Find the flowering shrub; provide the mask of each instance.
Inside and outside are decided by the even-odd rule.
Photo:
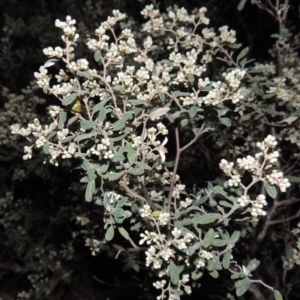
[[[85,227],[85,242],[93,257],[110,245],[120,253],[125,251],[129,269],[140,270],[135,253],[145,252],[144,265],[156,274],[153,285],[158,291],[157,299],[179,299],[182,295],[191,293],[201,282],[202,277],[208,274],[215,279],[229,273],[238,298],[258,282],[273,292],[275,300],[282,299],[280,292],[259,279],[251,279],[260,262],[253,255],[257,248],[242,260],[238,254],[239,244],[255,230],[259,231],[257,243],[263,240],[277,208],[291,205],[299,200],[291,192],[284,201],[281,195],[290,191],[291,181],[297,182],[298,177],[284,177],[286,158],[279,153],[287,147],[283,142],[289,141],[298,147],[297,132],[291,125],[298,120],[298,58],[290,43],[291,36],[285,27],[287,6],[268,7],[258,2],[259,7],[274,15],[281,27],[272,56],[280,59],[278,75],[274,66],[278,63],[254,64],[247,58],[248,48],[241,49],[236,42],[236,32],[223,25],[216,31],[210,27],[205,8],[196,9],[189,13],[185,8],[171,7],[163,14],[153,5],[146,5],[141,13],[145,20],[141,28],[118,10],[113,10],[112,15],[95,30],[95,36],[87,39],[86,46],[93,55],[93,61],[87,56],[77,58],[76,48],[80,37],[76,29],[76,21],[68,15],[65,21],[56,20],[54,25],[63,31],[61,46],[47,47],[43,52],[49,58],[34,75],[40,88],[47,94],[55,97],[57,104],[47,107],[50,123],[35,116],[26,127],[18,122],[10,126],[12,135],[24,136],[28,142],[24,147],[24,160],[31,160],[36,148],[44,158],[44,163],[68,167],[67,161],[80,163],[81,183],[84,187],[86,202],[94,202],[95,211],[100,207],[105,232],[95,230],[100,220],[78,212],[75,219],[78,224]],[[183,171],[193,166],[196,171],[195,177],[204,177],[204,182],[191,187]],[[197,164],[215,170],[218,165],[224,176],[210,177],[197,172]],[[66,244],[62,255],[68,259],[73,255],[72,244]],[[121,246],[112,243],[120,235],[124,239]],[[292,156],[293,164],[299,163],[298,156]],[[298,250],[292,250],[296,264]],[[215,151],[217,158],[211,159],[211,150]],[[260,220],[265,218],[263,225],[258,228]],[[240,9],[246,2],[241,0]],[[235,143],[240,138],[243,142]]]

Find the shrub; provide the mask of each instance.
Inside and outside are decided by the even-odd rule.
[[[297,165],[300,157],[296,154],[300,143],[297,129],[299,116],[299,59],[296,51],[297,39],[292,42],[292,35],[286,27],[288,4],[269,6],[251,1],[275,18],[279,25],[279,33],[272,36],[277,40],[271,52],[272,61],[257,64],[248,58],[249,48],[237,43],[236,33],[225,25],[215,30],[209,26],[205,7],[190,12],[175,5],[162,13],[153,5],[146,5],[141,13],[146,21],[141,25],[116,9],[95,31],[95,36],[87,39],[86,46],[93,55],[80,56],[75,52],[80,38],[75,26],[76,21],[68,15],[65,21],[55,20],[55,26],[63,30],[61,46],[46,47],[43,52],[49,58],[34,75],[40,88],[47,94],[55,97],[57,104],[48,107],[49,118],[44,120],[36,117],[25,127],[18,123],[10,125],[11,133],[25,137],[28,141],[24,148],[23,160],[32,160],[34,149],[47,163],[72,170],[76,168],[81,177],[75,191],[84,187],[85,201],[94,203],[80,215],[81,208],[71,212],[74,221],[86,228],[80,232],[94,257],[100,251],[113,249],[124,256],[127,267],[139,271],[141,263],[140,253],[145,253],[144,265],[155,274],[152,285],[158,290],[157,299],[178,299],[200,285],[206,274],[215,279],[220,278],[229,287],[234,285],[238,298],[249,289],[255,295],[269,295],[267,291],[259,291],[256,284],[261,284],[272,292],[276,300],[282,299],[277,281],[273,282],[273,287],[263,281],[269,272],[255,273],[260,263],[255,255],[261,256],[258,249],[272,224],[288,224],[300,214],[290,215],[298,199],[296,186],[291,188],[291,182],[299,182]],[[274,229],[272,238],[276,243],[276,252],[283,256],[283,278],[298,260],[299,249],[292,242],[292,234],[298,234],[298,230],[287,230],[284,240],[285,254],[280,241],[280,230]],[[64,247],[68,253],[65,258],[72,257],[74,250],[71,242]],[[286,297],[290,292],[291,286],[284,288]],[[228,292],[227,298],[233,299],[234,295]],[[239,8],[243,8],[245,1],[240,1]],[[231,283],[225,278],[230,273]]]

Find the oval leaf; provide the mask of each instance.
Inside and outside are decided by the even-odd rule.
[[[264,181],[264,186],[268,194],[271,198],[275,199],[277,195],[277,190],[275,186],[268,185],[270,184],[266,181]]]
[[[77,93],[71,93],[70,95],[66,96],[62,102],[62,104],[66,106],[72,104],[77,98]]]
[[[118,228],[119,233],[127,240],[129,239],[129,235],[127,231],[122,227]]]
[[[108,241],[111,241],[113,239],[114,235],[114,230],[113,226],[110,226],[107,231],[105,235],[105,239]]]
[[[85,200],[88,202],[92,201],[94,190],[95,192],[95,182],[94,180],[92,181],[88,181],[88,183],[85,194]]]
[[[202,215],[202,216],[198,214],[195,219],[195,221],[199,224],[207,224],[212,223],[217,220],[221,217],[221,215],[217,213],[209,213],[205,215]]]
[[[236,293],[238,297],[241,296],[249,289],[251,281],[247,278],[243,278],[245,279],[239,280],[236,282],[235,281]]]
[[[213,229],[211,228],[206,234],[203,241],[203,245],[205,248],[209,247],[212,243],[214,239],[215,235],[215,233]]]
[[[229,252],[225,253],[224,257],[223,255],[222,264],[224,269],[228,269],[230,265],[231,254],[232,253]]]
[[[281,294],[278,290],[274,290],[274,299],[277,300],[283,300],[283,298]]]

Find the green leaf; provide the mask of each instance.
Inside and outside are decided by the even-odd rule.
[[[245,57],[247,54],[249,50],[249,47],[247,47],[243,49],[239,54],[237,58],[237,62],[238,61]]]
[[[219,273],[215,270],[213,270],[213,271],[209,273],[211,277],[212,276],[214,278],[218,278],[219,277]]]
[[[183,128],[184,127],[189,123],[189,120],[188,119],[184,119],[180,121],[180,124]]]
[[[127,240],[129,239],[129,235],[127,231],[122,227],[118,228],[119,233]]]
[[[241,115],[240,122],[249,121],[253,113],[250,113],[246,114],[242,116]]]
[[[107,241],[111,241],[113,239],[114,235],[114,230],[113,226],[110,226],[106,232],[105,237],[105,238]]]
[[[93,75],[88,71],[79,71],[78,69],[77,74],[78,76],[88,78],[86,79],[91,80],[93,79]]]
[[[235,201],[235,197],[228,195],[228,194],[224,189],[222,186],[215,186],[214,189],[214,193],[215,193],[219,194],[223,196],[227,199],[231,201]]]
[[[128,171],[129,174],[136,175],[143,175],[144,173],[144,169],[140,168],[136,168],[136,169],[133,168],[129,168]]]
[[[191,119],[195,117],[198,111],[198,107],[197,106],[193,106],[191,107],[190,107],[189,111],[189,115]]]
[[[188,77],[188,81],[192,84],[194,84],[195,79],[193,75],[189,75]]]
[[[91,132],[89,133],[77,136],[74,140],[75,141],[81,141],[86,139],[90,139],[90,138],[95,136],[95,133],[93,132]]]
[[[77,93],[71,93],[70,95],[66,96],[62,102],[62,104],[66,106],[72,104],[77,98]]]
[[[99,175],[101,175],[107,172],[109,165],[109,163],[105,163],[107,164],[98,165],[100,164],[94,164],[94,167],[96,171]]]
[[[45,143],[43,146],[43,150],[45,154],[49,154],[49,149],[50,147],[48,143]]]
[[[164,93],[160,92],[158,92],[159,97],[162,102],[165,103],[165,98],[166,98]]]
[[[233,205],[228,202],[223,200],[219,202],[219,204],[225,207],[229,208],[233,207],[231,206]]]
[[[286,256],[287,260],[291,260],[294,256],[294,249],[292,247],[288,246],[288,248],[286,250]]]
[[[123,197],[120,201],[119,199],[118,202],[116,204],[116,208],[120,208],[124,206],[128,199],[127,197]]]
[[[193,253],[201,247],[201,243],[199,242],[194,244],[192,244],[194,245],[190,247],[188,251],[189,251],[189,255],[191,256],[193,254],[195,254]]]
[[[230,119],[226,117],[221,117],[223,118],[219,118],[220,122],[224,125],[228,127],[232,126],[231,125],[231,120]]]
[[[171,109],[168,107],[161,107],[157,109],[156,109],[152,112],[149,114],[150,119],[151,118],[155,118],[160,117],[166,114]]]
[[[216,213],[209,213],[205,215],[203,215],[197,214],[195,218],[195,221],[199,224],[203,224],[201,225],[212,223],[219,219],[221,216],[220,214]]]
[[[112,214],[114,217],[123,218],[124,214],[124,210],[121,208],[115,208],[112,210]]]
[[[235,244],[239,239],[241,234],[240,231],[234,231],[233,234],[232,234],[230,239],[231,243]]]
[[[171,282],[175,285],[177,285],[179,281],[179,276],[183,269],[183,266],[176,266],[172,261],[170,264],[169,270]]]
[[[93,179],[92,181],[88,181],[88,183],[85,194],[85,199],[87,202],[91,202],[93,197],[93,195],[95,191],[95,182]]]
[[[203,247],[208,248],[212,243],[214,239],[215,235],[215,231],[211,228],[206,234],[203,240]]]
[[[260,263],[260,261],[254,258],[255,259],[253,259],[248,263],[247,268],[251,273],[253,271],[256,270]]]
[[[110,99],[112,98],[108,96],[106,99],[107,100],[103,100],[95,105],[93,108],[93,113],[95,113],[99,111],[104,108],[105,105],[109,99]]]
[[[286,177],[289,181],[291,183],[300,183],[300,177],[292,176],[286,176]]]
[[[108,176],[109,181],[114,181],[120,178],[123,174],[121,171],[121,173],[117,173],[113,172],[114,173],[110,173]]]
[[[233,49],[238,49],[243,45],[241,44],[237,44],[236,43],[228,45],[228,47],[232,48]]]
[[[100,62],[99,61],[101,57],[101,53],[99,50],[94,53],[94,58],[96,62]]]
[[[231,254],[230,252],[226,252],[224,256],[223,255],[222,264],[224,269],[228,269],[230,265]]]
[[[244,7],[247,1],[248,0],[241,0],[238,5],[238,9],[239,11],[243,10]]]
[[[66,121],[67,113],[65,111],[61,111],[59,115],[59,122],[58,127],[61,129],[63,129],[65,121]]]
[[[113,125],[112,129],[115,131],[119,131],[123,129],[124,129],[126,120],[122,119],[117,121],[113,124]]]
[[[137,159],[137,153],[135,152],[130,152],[132,153],[128,153],[128,161],[131,166]]]
[[[124,155],[120,154],[121,153],[116,153],[113,158],[112,161],[116,162],[120,161],[124,161],[125,158]]]
[[[108,111],[107,110],[104,106],[100,111],[98,115],[97,120],[99,122],[104,122],[105,118],[106,120],[106,115]]]
[[[117,137],[110,138],[111,141],[114,142],[123,140],[125,137],[126,136],[128,135],[129,131],[128,129],[128,132],[126,128],[124,131],[125,133]]]
[[[276,38],[280,38],[280,35],[276,33],[277,34],[273,34],[269,37]]]
[[[177,295],[182,296],[184,293],[182,290],[176,289],[172,289],[172,293]]]
[[[68,125],[70,125],[75,122],[78,118],[77,114],[76,116],[74,116],[68,120],[67,126]]]
[[[264,186],[268,194],[271,198],[275,199],[277,195],[277,190],[275,186],[268,185],[270,184],[266,181],[264,181]]]
[[[274,299],[277,300],[283,300],[283,298],[281,294],[278,290],[274,290]]]
[[[215,239],[212,243],[213,246],[218,247],[222,247],[226,245],[227,243],[227,241],[219,239]]]
[[[250,283],[250,280],[248,278],[244,278],[244,279],[236,281],[235,284],[236,289],[236,293],[238,297],[241,296],[249,289],[251,281]]]
[[[81,128],[82,128],[86,130],[93,128],[95,126],[97,126],[97,122],[92,121],[88,120],[84,120],[80,122]]]

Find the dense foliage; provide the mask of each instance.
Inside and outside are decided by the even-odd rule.
[[[294,11],[298,1],[232,1],[229,5],[213,0],[200,5],[198,1],[182,2],[142,3],[135,1],[78,1],[64,0],[47,6],[47,1],[38,1],[32,11],[24,2],[17,11],[6,5],[1,44],[2,87],[1,173],[2,187],[0,203],[1,249],[0,274],[2,283],[0,295],[3,299],[116,299],[129,297],[133,299],[183,299],[187,297],[221,299],[291,299],[299,293],[300,238],[299,207],[300,87],[299,38]],[[261,29],[258,21],[255,31],[251,31],[248,21],[256,13],[258,20],[269,20],[271,26]],[[257,36],[270,35],[264,44]]]

